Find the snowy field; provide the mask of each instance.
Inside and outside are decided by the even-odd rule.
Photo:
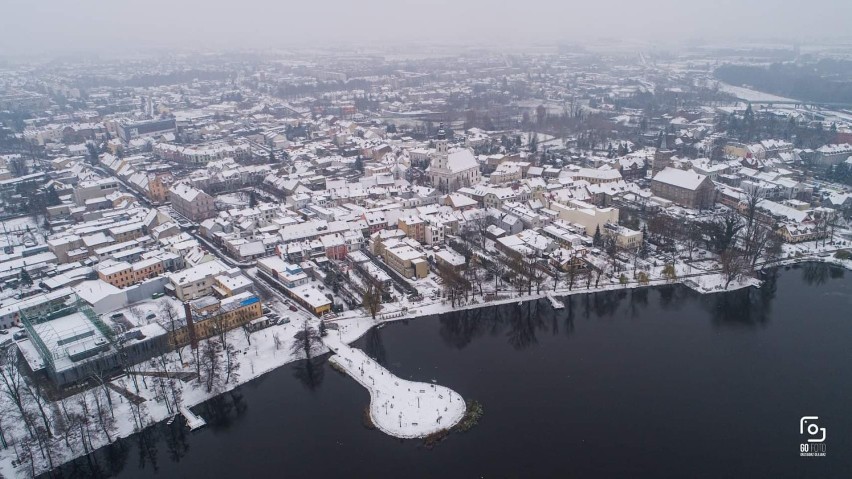
[[[718,85],[720,90],[731,94],[744,101],[760,102],[773,101],[794,102],[798,100],[779,96],[743,87],[736,86],[721,82],[719,82]]]

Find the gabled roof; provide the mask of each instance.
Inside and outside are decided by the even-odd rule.
[[[687,189],[694,190],[698,188],[707,177],[707,176],[699,174],[693,171],[688,171],[667,167],[656,175],[652,180]]]

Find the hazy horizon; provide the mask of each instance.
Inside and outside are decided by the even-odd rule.
[[[781,43],[847,35],[845,20],[852,17],[852,2],[814,0],[805,7],[791,0],[721,0],[699,3],[670,0],[570,2],[534,0],[511,4],[473,0],[398,1],[380,0],[360,3],[337,0],[274,3],[255,0],[236,2],[207,1],[173,2],[150,0],[142,8],[85,0],[75,2],[48,0],[33,2],[10,0],[4,8],[4,27],[0,32],[0,56],[63,53],[138,51],[144,49],[198,49],[202,50],[265,49],[299,46],[364,45],[390,47],[412,43],[458,43],[474,45],[513,46],[541,43],[594,41],[599,39],[632,40],[674,47],[686,42],[733,43],[738,39],[773,39]]]

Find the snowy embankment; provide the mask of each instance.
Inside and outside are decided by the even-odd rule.
[[[497,291],[499,299],[485,301],[479,296],[463,304],[440,300],[411,303],[405,301],[397,307],[386,306],[375,320],[361,310],[349,311],[332,320],[337,325],[337,333],[332,332],[325,338],[327,345],[337,350],[340,359],[348,358],[351,362],[331,359],[371,392],[371,418],[380,430],[396,437],[418,437],[456,424],[465,412],[465,403],[459,395],[442,386],[412,382],[400,379],[379,382],[374,394],[373,385],[360,378],[359,361],[364,367],[365,377],[391,378],[390,373],[376,364],[359,350],[342,346],[357,340],[373,327],[383,323],[469,309],[541,299],[548,295],[563,296],[677,283],[695,282],[700,292],[709,293],[755,286],[757,281],[732,281],[726,290],[723,279],[717,270],[702,271],[692,266],[678,265],[678,278],[673,280],[659,279],[656,273],[646,285],[631,281],[623,285],[612,279],[602,279],[598,287],[577,284],[573,287],[544,288],[538,293],[519,295],[517,291]],[[228,383],[220,385],[209,392],[197,381],[178,384],[182,390],[180,405],[188,409],[302,357],[292,352],[293,335],[302,328],[302,321],[294,321],[286,325],[274,326],[251,335],[250,340],[240,328],[227,333],[227,341],[241,352],[235,374]],[[97,435],[87,438],[88,445],[73,442],[70,449],[60,447],[53,451],[53,464],[57,465],[85,455],[90,451],[138,432],[129,402],[115,394],[115,424],[109,439]],[[112,380],[118,388],[129,389],[143,399],[144,427],[169,419],[180,411],[168,409],[151,380],[140,377],[138,392],[128,377]],[[17,457],[14,447],[0,450],[0,477],[23,477],[32,474],[28,465],[12,466]],[[831,263],[852,270],[852,261],[817,256],[815,252],[798,258],[791,258],[758,267],[772,267],[812,261]],[[175,352],[167,354],[171,372],[191,372],[195,369],[188,363],[191,353],[188,347],[183,350],[183,365]],[[3,426],[7,441],[14,442],[26,436],[22,426],[12,423]],[[91,405],[92,399],[84,392],[66,398],[65,405],[73,410],[83,399]],[[446,413],[438,424],[436,417],[421,419],[416,405],[419,395],[421,410]],[[48,470],[46,461],[37,456],[36,473],[42,473]],[[430,409],[423,409],[425,397],[433,392],[442,397],[430,398]],[[1,406],[8,410],[8,399],[0,396]],[[55,443],[60,446],[64,443],[58,437]],[[403,412],[404,421],[400,421],[399,411]],[[149,369],[146,364],[136,370]],[[385,402],[388,395],[394,403]],[[326,352],[324,347],[317,354]]]
[[[693,290],[703,294],[731,291],[749,287],[759,287],[762,281],[751,277],[743,277],[734,279],[726,286],[726,278],[721,274],[709,274],[683,280],[683,284]]]
[[[444,386],[405,380],[396,376],[366,355],[363,351],[350,347],[338,339],[332,334],[324,340],[335,354],[329,360],[340,368],[368,390],[370,394],[370,420],[379,430],[391,436],[402,438],[421,438],[445,429],[451,428],[461,420],[465,412],[465,402],[459,394]]]

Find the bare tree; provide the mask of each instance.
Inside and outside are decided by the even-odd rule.
[[[34,433],[33,426],[28,419],[29,417],[27,409],[24,404],[26,386],[18,368],[18,353],[16,347],[9,347],[1,357],[2,363],[0,366],[0,384],[2,384],[2,392],[16,407],[20,418],[24,423],[31,436]]]
[[[513,280],[515,281],[515,287],[518,291],[518,294],[523,294],[524,290],[528,290],[528,294],[532,294],[532,283],[530,280],[530,265],[524,257],[518,254],[514,254],[509,259],[508,266],[512,273]]]
[[[148,420],[147,407],[144,402],[130,401],[129,402],[132,416],[134,420],[135,429],[137,432],[143,430],[147,426]]]
[[[222,365],[220,355],[222,348],[221,344],[214,338],[209,338],[199,349],[201,349],[200,358],[200,367],[201,375],[198,380],[203,383],[208,393],[218,389],[220,385]]]
[[[601,266],[603,267],[595,268],[594,272],[595,274],[595,287],[598,288],[600,279],[606,272],[607,270],[607,266]]]
[[[674,282],[677,278],[677,272],[675,266],[671,263],[667,263],[663,268],[662,272],[662,276],[669,282]]]
[[[756,188],[754,191],[748,191],[744,194],[743,201],[739,204],[743,205],[743,214],[746,220],[746,236],[749,236],[748,231],[752,229],[757,222],[756,218],[758,209],[760,205],[763,201],[765,196],[764,192]]]
[[[161,317],[165,319],[170,333],[173,338],[177,330],[184,326],[184,325],[180,318],[179,312],[172,302],[167,300],[162,302],[160,307]],[[182,347],[176,345],[176,350],[181,364],[183,364]]]
[[[479,276],[478,272],[479,266],[479,262],[478,257],[474,255],[471,259],[468,266],[464,271],[464,278],[469,286],[472,293],[472,298],[475,298],[476,290],[478,285],[480,296],[482,296],[482,284],[479,280]]]
[[[87,392],[92,396],[95,406],[95,415],[98,420],[98,423],[108,443],[112,443],[112,438],[111,434],[116,428],[114,418],[109,414],[107,414],[104,403],[106,398],[103,398],[103,390],[99,388],[92,388]]]
[[[547,279],[547,275],[544,270],[543,267],[536,262],[534,262],[531,266],[530,276],[531,280],[535,283],[536,287],[536,294],[540,294],[543,283]]]
[[[471,282],[460,274],[451,266],[444,263],[438,263],[436,268],[439,276],[442,278],[446,295],[451,299],[452,306],[455,306],[455,302],[459,297],[460,293],[466,296],[472,287]]]
[[[503,262],[498,258],[497,260],[493,261],[488,264],[488,272],[494,275],[495,287],[495,295],[498,289],[498,282],[502,280],[502,277],[505,272],[505,266]]]
[[[765,225],[759,224],[747,231],[748,236],[745,239],[746,248],[744,252],[750,268],[753,270],[756,266],[757,262],[765,252],[769,253],[770,248],[774,252],[774,243],[780,240],[773,229]]]
[[[688,221],[680,226],[680,238],[681,242],[688,252],[688,257],[691,262],[693,258],[693,251],[700,243],[704,239],[700,228],[698,224],[692,221]],[[634,267],[634,276],[635,274],[635,265]]]
[[[587,290],[590,289],[591,283],[593,281],[595,274],[596,269],[589,268],[585,268],[582,273],[582,275],[585,280]]]
[[[227,384],[232,381],[235,382],[239,379],[239,352],[233,344],[227,343],[223,349],[225,357],[225,373],[224,384]]]
[[[76,434],[77,428],[76,422],[73,414],[69,414],[66,403],[66,399],[63,398],[53,403],[54,411],[54,430],[57,436],[62,437],[68,450],[73,451],[76,440],[72,443],[71,438]]]
[[[174,414],[179,409],[180,405],[179,397],[180,395],[180,389],[176,383],[176,379],[173,375],[166,355],[160,355],[159,357],[151,359],[149,363],[152,370],[156,373],[152,379],[156,401],[164,403],[169,414]]]
[[[42,386],[36,381],[29,382],[25,381],[25,388],[26,396],[32,403],[36,405],[36,408],[42,420],[45,432],[52,437],[52,434],[49,417],[46,408],[47,402],[42,393]]]
[[[0,446],[4,449],[8,448],[7,434],[6,430],[8,423],[7,419],[8,411],[5,407],[4,409],[0,409]]]
[[[91,373],[91,377],[98,385],[103,391],[110,411],[111,416],[114,418],[114,407],[112,399],[112,392],[107,386],[107,382],[104,376],[102,371],[98,368],[93,367]]]
[[[730,249],[723,252],[720,256],[720,262],[722,275],[725,279],[725,290],[729,287],[730,283],[739,278],[742,277],[747,267],[747,262],[741,252],[733,249]]]
[[[311,359],[320,346],[321,339],[317,330],[311,326],[307,321],[305,321],[302,328],[294,336],[294,342],[291,346],[291,352],[296,355],[303,353],[306,359]]]
[[[576,260],[576,256],[572,254],[571,258],[569,259],[567,275],[567,282],[569,287],[569,291],[572,291],[575,284],[576,280],[580,273],[580,270],[577,264]]]
[[[381,291],[376,285],[374,281],[368,281],[363,295],[362,302],[363,307],[370,313],[373,319],[375,319],[377,313],[381,307]]]
[[[81,442],[84,450],[87,454],[95,449],[94,448],[91,437],[91,417],[89,405],[85,394],[80,394],[77,398],[77,404],[79,412],[74,421],[79,429]]]
[[[248,324],[244,324],[242,327],[243,332],[246,338],[247,342],[250,347],[251,344],[251,335],[253,331],[251,327],[250,328]]]

